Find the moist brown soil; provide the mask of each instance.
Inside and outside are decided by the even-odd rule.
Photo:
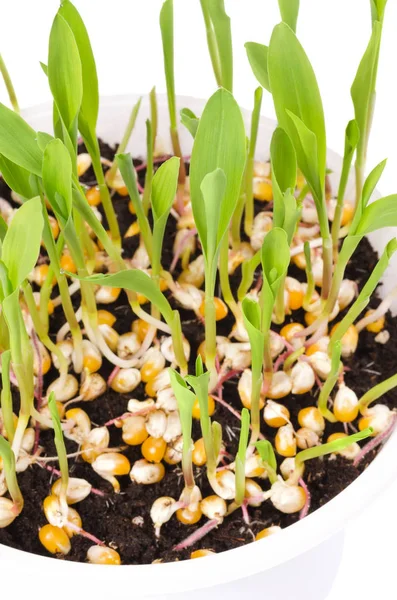
[[[220,552],[252,542],[256,533],[267,526],[278,525],[284,528],[298,520],[299,514],[285,515],[276,510],[270,502],[265,502],[258,508],[248,508],[252,523],[247,527],[239,510],[225,519],[224,523],[187,551],[176,552],[171,549],[204,523],[204,517],[196,526],[186,527],[173,517],[162,529],[161,538],[157,541],[149,512],[153,501],[160,496],[178,497],[182,489],[183,481],[180,466],[166,466],[166,475],[160,483],[149,486],[140,486],[131,482],[128,476],[119,478],[122,492],[116,496],[109,484],[97,475],[89,465],[80,459],[69,459],[70,475],[86,479],[105,495],[91,494],[76,506],[81,516],[84,529],[119,551],[123,564],[146,564],[158,559],[169,561],[188,559],[192,550],[207,548]],[[23,512],[9,527],[0,530],[0,544],[46,556],[51,556],[38,541],[38,529],[46,523],[41,504],[49,492],[55,476],[49,471],[35,464],[17,477],[26,503]],[[397,320],[388,313],[386,326],[391,338],[386,345],[375,343],[373,334],[364,330],[360,335],[358,348],[352,360],[346,362],[345,382],[360,396],[372,386],[395,373],[395,357],[397,353]],[[317,510],[348,486],[364,469],[375,456],[374,450],[357,468],[341,456],[307,461],[304,477],[311,494],[310,512]],[[94,424],[101,425],[125,412],[131,393],[124,396],[109,390],[96,401],[76,404],[86,411]],[[360,288],[376,264],[377,255],[367,240],[363,240],[347,270],[346,277],[355,280]],[[226,450],[234,455],[236,451],[239,431],[239,420],[218,403],[213,417],[222,424]],[[204,337],[203,325],[190,312],[179,308],[169,295],[170,302],[180,311],[183,330],[191,345],[192,364],[195,358],[197,348]],[[115,328],[120,333],[129,331],[133,317],[124,292],[116,302],[109,306],[98,307],[112,310],[117,317]],[[301,408],[316,403],[313,394],[291,395],[287,401],[293,425],[298,427],[297,414]],[[123,235],[133,219],[128,209],[128,200],[115,194],[114,203]],[[72,541],[72,551],[62,560],[85,561],[86,553],[92,542],[76,535]],[[164,240],[163,265],[167,270],[172,259],[172,248],[175,235],[175,220],[170,216]],[[237,391],[237,379],[225,382],[223,396],[233,408],[241,410],[241,403]],[[42,431],[39,444],[44,448],[43,455],[56,456],[51,431]],[[204,496],[212,493],[203,468],[195,468],[196,478]],[[131,258],[138,245],[138,237],[124,239],[124,255]],[[56,332],[65,320],[61,310],[57,308],[51,318],[51,331]],[[234,322],[230,316],[218,323],[219,335],[228,335]],[[110,427],[111,446],[123,445],[120,428]],[[128,446],[125,452],[131,463],[141,457],[140,447]],[[381,399],[390,407],[397,408],[397,396],[392,390]],[[101,142],[101,155],[112,160],[114,150]],[[324,438],[334,431],[343,431],[342,424],[327,424]],[[0,196],[10,200],[10,193],[4,182],[0,178]],[[262,432],[272,441],[276,432],[262,422]],[[291,265],[290,275],[304,281],[304,272]],[[96,184],[91,168],[81,180],[88,184]],[[132,394],[135,398],[144,399],[144,385],[140,385]],[[105,359],[101,372],[105,379],[112,367]],[[287,321],[303,321],[303,313],[296,311]],[[56,370],[51,370],[45,378],[45,386],[57,376]],[[193,439],[201,437],[199,426],[196,421],[193,426]],[[76,443],[66,440],[67,452],[77,451]],[[263,203],[255,202],[256,212],[263,210]],[[139,182],[144,185],[144,171],[139,171]],[[237,285],[240,275],[238,270],[232,279]],[[370,305],[375,308],[379,301],[375,296]],[[72,298],[77,308],[79,302],[79,294]],[[269,485],[266,480],[260,484],[265,488]]]

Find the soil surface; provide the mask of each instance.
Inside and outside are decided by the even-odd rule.
[[[204,522],[204,518],[195,526],[186,527],[173,518],[163,526],[160,540],[155,539],[153,525],[149,515],[152,502],[160,496],[178,497],[182,489],[183,481],[180,466],[166,466],[166,475],[160,483],[149,486],[139,486],[131,482],[128,476],[119,478],[122,493],[116,495],[109,484],[96,474],[90,465],[77,458],[70,460],[70,475],[88,480],[102,495],[92,493],[76,507],[82,519],[84,529],[120,552],[123,564],[146,564],[156,560],[171,561],[187,559],[193,549],[206,548],[219,552],[252,542],[256,533],[265,527],[275,525],[285,528],[299,519],[299,514],[285,515],[276,510],[270,502],[265,502],[258,508],[248,508],[252,525],[246,526],[240,509],[225,519],[224,523],[191,548],[181,552],[172,551],[173,546],[185,538]],[[55,476],[51,471],[36,464],[17,476],[26,503],[23,512],[9,527],[0,530],[0,543],[29,552],[50,556],[38,540],[38,529],[47,523],[41,507],[43,500],[49,493]],[[386,328],[390,334],[390,340],[384,345],[375,342],[373,333],[364,330],[360,335],[358,348],[351,362],[346,361],[345,383],[360,396],[372,386],[395,373],[395,357],[397,353],[397,319],[388,314]],[[362,471],[375,456],[375,450],[357,468],[341,456],[307,461],[304,478],[311,493],[311,512],[317,510],[348,486]],[[145,399],[144,384],[140,385],[134,392],[124,396],[109,390],[96,401],[77,404],[87,412],[93,423],[101,425],[125,412],[130,397]],[[355,280],[360,289],[376,263],[377,255],[367,240],[363,240],[347,270],[345,277]],[[218,404],[213,418],[222,424],[226,450],[234,455],[238,444],[239,420],[225,408]],[[192,365],[195,359],[197,347],[204,338],[203,326],[189,311],[181,310],[169,295],[170,302],[180,311],[183,330],[191,345]],[[112,310],[117,317],[115,328],[119,333],[129,332],[133,316],[123,291],[115,304],[98,307]],[[300,408],[314,404],[313,396],[309,393],[297,396],[290,395],[287,401],[293,425],[298,427],[297,416]],[[128,209],[128,200],[117,195],[113,197],[122,235],[134,219]],[[93,543],[79,535],[72,539],[72,551],[62,560],[85,561],[87,550]],[[176,232],[174,219],[170,216],[164,239],[163,266],[167,270],[172,260],[172,247]],[[241,410],[241,403],[237,391],[237,378],[224,383],[223,398],[234,408]],[[40,433],[40,444],[43,448],[43,455],[56,456],[51,430]],[[195,476],[204,496],[212,493],[204,469],[195,467]],[[124,255],[131,258],[138,245],[138,236],[124,239]],[[61,309],[57,308],[51,318],[51,330],[54,334],[65,321]],[[110,427],[111,447],[123,445],[120,428]],[[228,317],[218,324],[218,335],[228,335],[232,326],[232,318]],[[140,447],[128,446],[125,452],[131,463],[141,457]],[[397,396],[393,391],[382,397],[382,402],[397,409]],[[328,424],[324,437],[335,431],[343,431],[342,423]],[[101,143],[101,155],[112,160],[114,149]],[[305,277],[304,272],[292,265],[289,274],[303,281]],[[81,178],[84,183],[95,185],[94,173],[90,170]],[[0,178],[0,196],[10,200],[9,189]],[[272,441],[276,430],[266,427],[262,419],[262,432]],[[295,311],[286,321],[303,321],[303,312]],[[197,420],[192,428],[194,441],[202,436]],[[105,360],[100,373],[106,378],[112,368]],[[52,369],[45,378],[45,387],[56,377],[56,371]],[[67,452],[74,452],[78,449],[74,442],[66,440]],[[255,202],[256,212],[264,209],[264,203]],[[370,306],[374,309],[380,300],[373,296]],[[139,174],[139,183],[144,186],[144,169]],[[79,294],[73,297],[74,305],[79,306]],[[270,485],[267,480],[259,480],[265,489]],[[240,275],[239,269],[232,279],[238,282]],[[179,264],[174,274],[178,274]]]

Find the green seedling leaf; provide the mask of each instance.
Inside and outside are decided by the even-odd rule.
[[[94,284],[112,287],[118,287],[138,293],[143,294],[153,304],[157,307],[168,324],[172,326],[174,318],[173,311],[168,301],[152,280],[149,275],[142,271],[137,269],[131,269],[112,274],[97,274],[85,277],[81,277],[71,274],[72,277]]]
[[[38,196],[24,203],[15,213],[4,238],[2,248],[2,261],[7,268],[8,274],[13,290],[18,289],[21,284],[33,269],[39,256],[42,233],[44,223],[42,215],[41,201]]]
[[[397,226],[397,194],[394,194],[375,201],[364,209],[358,226],[356,232],[357,235],[363,236],[369,233],[385,227],[393,227]]]
[[[203,200],[202,206],[202,210],[205,221],[205,230],[198,231],[204,254],[207,263],[214,263],[216,269],[216,259],[220,244],[226,231],[225,223],[220,223],[222,207],[225,200],[226,179],[224,171],[219,168],[205,176],[200,186]]]
[[[273,134],[270,147],[270,153],[272,169],[272,182],[274,202],[273,217],[273,223],[275,227],[283,227],[285,220],[285,212],[284,195],[289,189],[293,191],[295,189],[297,176],[297,163],[295,150],[289,137],[285,130],[277,127]]]
[[[64,227],[70,218],[72,208],[72,165],[70,156],[64,144],[58,139],[53,139],[46,145],[44,153],[42,178],[46,196],[55,214]]]
[[[244,500],[245,490],[245,470],[246,454],[248,443],[250,427],[250,414],[247,408],[243,408],[241,415],[241,425],[239,443],[238,452],[235,461],[235,501],[238,506],[240,506]]]
[[[23,507],[23,498],[18,485],[16,474],[15,456],[10,444],[4,437],[0,435],[0,456],[3,462],[3,469],[8,490],[15,505],[18,510],[18,515]]]
[[[0,155],[0,170],[2,177],[10,188],[23,198],[28,199],[32,197],[32,193],[30,183],[30,174],[27,170],[6,158],[4,155]]]
[[[83,94],[83,82],[82,67],[78,47],[74,36],[72,30],[65,19],[58,13],[55,17],[51,30],[49,44],[48,67],[48,78],[51,91],[58,110],[64,124],[69,134],[77,130],[77,118],[82,104]]]
[[[153,237],[153,245],[152,266],[155,272],[158,273],[160,266],[163,241],[165,228],[172,205],[174,201],[177,187],[180,161],[179,157],[172,157],[160,166],[153,177],[152,184],[152,211],[154,220]]]
[[[2,216],[0,214],[0,243],[1,241],[0,248],[0,257],[1,255],[1,249],[2,243],[6,234],[8,228],[7,224]]]
[[[318,408],[322,415],[330,422],[335,423],[337,420],[328,408],[328,400],[332,391],[337,383],[342,365],[340,361],[341,353],[341,343],[339,339],[334,344],[330,344],[331,358],[331,368],[323,387],[321,388],[318,403]]]
[[[89,138],[95,131],[98,115],[99,104],[98,81],[95,61],[88,33],[81,17],[74,5],[68,0],[63,0],[58,12],[65,20],[72,31],[78,50],[81,64],[82,90],[83,90],[78,121],[80,131],[84,137]]]
[[[253,72],[260,85],[270,92],[271,92],[268,70],[268,66],[267,62],[268,56],[268,46],[253,42],[247,42],[245,45],[248,59]]]
[[[58,457],[63,485],[67,488],[69,476],[69,473],[67,455],[62,428],[57,406],[54,392],[51,392],[48,403],[52,421],[54,433],[54,441]]]
[[[396,374],[378,384],[374,386],[369,390],[360,398],[359,403],[360,412],[364,412],[365,407],[366,408],[373,402],[396,387],[397,385],[397,374]]]
[[[268,56],[269,79],[279,126],[287,132],[295,148],[298,164],[307,181],[318,194],[324,185],[326,165],[326,139],[323,109],[321,98],[316,78],[308,57],[291,28],[286,23],[281,23],[274,28],[269,47]],[[292,113],[296,118],[291,117]]]
[[[384,17],[384,13],[387,2],[387,0],[370,0],[371,5],[371,9],[372,21],[378,21],[382,22]]]
[[[244,227],[246,234],[250,237],[252,234],[252,228],[254,216],[254,202],[253,185],[255,156],[261,108],[263,93],[263,89],[259,87],[255,90],[254,97],[254,107],[252,112],[251,121],[250,134],[248,146],[248,152],[245,171],[245,180],[240,199],[238,203],[233,216],[232,231],[232,235],[235,243],[240,241],[241,217],[245,208],[245,218]]]
[[[241,282],[238,289],[238,299],[241,303],[245,297],[251,287],[254,277],[255,271],[261,262],[261,250],[258,250],[252,258],[242,263],[242,277]]]
[[[290,249],[286,232],[280,228],[276,227],[269,231],[264,240],[261,251],[261,258],[263,273],[263,284],[261,296],[262,310],[262,331],[267,332],[270,326],[273,307],[275,302],[280,284],[287,272],[290,260]]]
[[[1,406],[2,418],[9,442],[12,443],[14,437],[15,429],[13,411],[13,406],[10,382],[10,372],[11,350],[4,350],[1,355],[1,380],[2,386],[0,400]]]
[[[299,10],[299,0],[278,0],[281,17],[284,22],[288,24],[291,29],[296,33],[296,28]]]
[[[177,400],[179,415],[181,423],[183,439],[182,465],[185,481],[185,485],[191,487],[194,485],[194,480],[191,456],[192,436],[192,416],[193,406],[196,399],[195,395],[188,387],[184,379],[174,369],[169,368],[171,384],[173,391]]]
[[[202,0],[203,11],[208,10],[209,17],[212,25],[215,41],[221,76],[221,80],[220,85],[231,92],[233,89],[233,57],[232,44],[231,25],[229,16],[225,12],[224,0]]]
[[[277,480],[277,462],[272,444],[267,440],[261,440],[257,442],[256,441],[255,446],[262,460],[265,467],[271,484],[275,483]]]
[[[340,343],[340,341],[347,330],[369,303],[371,296],[376,288],[386,269],[392,256],[397,250],[397,239],[393,238],[387,245],[381,257],[355,301],[350,307],[347,313],[338,325],[331,337],[330,342],[330,346],[331,348]]]
[[[191,134],[194,139],[195,137],[199,123],[199,118],[188,108],[183,108],[180,112],[181,120],[182,124],[186,127]]]
[[[37,134],[26,122],[22,117],[2,104],[0,104],[0,153],[10,161],[16,164],[30,172],[40,176],[41,175],[42,153],[37,143]]]
[[[367,177],[365,181],[362,189],[360,201],[357,204],[353,220],[349,231],[349,235],[353,235],[355,234],[360,223],[362,217],[363,211],[367,205],[372,195],[381,176],[386,165],[387,159],[385,159],[374,168]]]
[[[208,101],[201,116],[193,147],[190,166],[190,175],[191,197],[194,218],[201,239],[205,240],[207,236],[207,229],[206,214],[203,210],[203,201],[201,185],[206,175],[213,172],[217,169],[222,169],[226,178],[226,186],[223,200],[220,210],[218,232],[224,231],[228,228],[239,197],[246,158],[246,141],[244,124],[240,110],[232,95],[224,89],[219,89]]]
[[[154,151],[155,147],[157,134],[158,116],[157,98],[156,94],[156,90],[155,85],[150,92],[150,119],[152,127],[152,134],[153,144],[152,151]]]
[[[165,0],[160,12],[160,25],[163,47],[164,65],[166,80],[168,102],[171,126],[172,129],[177,129],[175,87],[174,64],[174,34],[173,11],[173,0]]]
[[[45,132],[38,132],[37,135],[37,141],[38,145],[43,153],[47,145],[50,141],[54,139],[54,137],[49,134]]]
[[[251,348],[252,364],[251,363],[252,377],[251,408],[251,421],[255,435],[259,434],[260,420],[260,396],[262,384],[262,371],[265,343],[265,336],[261,329],[261,313],[259,304],[250,298],[246,297],[242,303],[242,310],[245,329],[247,330]]]
[[[372,435],[373,429],[370,427],[361,431],[343,438],[338,439],[334,441],[303,450],[296,455],[295,460],[296,465],[299,465],[308,460],[316,458],[341,451],[353,444],[368,438]]]
[[[215,431],[213,428],[215,422],[211,424],[208,408],[208,400],[210,373],[209,371],[203,372],[202,360],[196,362],[196,376],[188,375],[185,380],[193,389],[198,400],[200,409],[200,424],[204,442],[205,450],[207,458],[207,469],[211,472],[215,473],[217,456],[216,447],[218,445],[219,431],[219,427],[215,426]]]

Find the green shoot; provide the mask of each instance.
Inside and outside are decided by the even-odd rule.
[[[15,455],[8,441],[1,436],[0,437],[0,453],[3,463],[3,468],[7,487],[15,507],[18,516],[22,510],[24,503],[23,497],[17,481],[16,472]]]
[[[152,187],[152,183],[154,170],[153,163],[153,124],[148,118],[146,121],[146,130],[147,150],[146,169],[144,190],[143,195],[142,202],[144,214],[147,216],[148,214],[151,201]]]
[[[173,0],[165,0],[160,13],[160,24],[163,48],[164,66],[166,80],[168,103],[170,122],[170,132],[174,155],[182,159],[182,153],[180,145],[178,130],[176,105],[175,88],[174,63],[174,28],[173,5]],[[186,175],[184,161],[180,160],[179,182],[182,192],[184,188]]]
[[[332,274],[332,245],[330,237],[325,197],[326,149],[326,135],[322,102],[316,78],[308,57],[291,28],[283,22],[274,28],[268,51],[268,66],[270,85],[279,126],[286,131],[295,149],[298,165],[310,187],[316,206],[323,243],[323,252],[324,268],[322,292],[324,298],[328,298]]]
[[[341,341],[336,341],[331,347],[331,369],[329,374],[320,391],[318,403],[318,408],[322,415],[331,423],[335,423],[337,420],[327,406],[329,397],[337,382],[340,374],[342,365],[340,361],[341,351]]]
[[[268,56],[268,47],[264,45],[254,42],[247,42],[245,45],[248,59],[252,70],[256,78],[262,87],[270,92],[270,84],[268,70],[268,64],[267,60]]]
[[[245,172],[245,214],[244,229],[246,234],[250,236],[252,232],[252,226],[254,215],[253,179],[255,154],[259,124],[263,92],[262,88],[258,87],[255,91],[254,98],[254,107],[251,119],[251,127],[248,152],[247,161]],[[236,242],[240,242],[240,226],[241,217],[236,219],[235,227],[233,236]]]
[[[241,425],[239,443],[238,452],[235,459],[235,504],[240,507],[243,502],[245,494],[245,466],[250,426],[250,414],[247,408],[243,408],[241,415]]]
[[[208,47],[212,65],[217,83],[219,87],[223,87],[231,92],[233,91],[233,60],[232,41],[230,19],[225,11],[224,0],[200,0],[202,10],[206,29]]]
[[[188,108],[183,108],[180,112],[181,122],[188,130],[191,134],[193,138],[196,136],[197,130],[199,123],[199,118]]]
[[[397,250],[397,239],[393,238],[387,245],[382,255],[367,281],[355,301],[350,307],[347,313],[342,320],[338,324],[338,326],[331,337],[330,342],[331,348],[341,340],[346,331],[368,304],[372,295],[384,273],[389,263],[392,256]],[[368,208],[371,208],[375,203]]]
[[[192,415],[193,407],[196,397],[194,393],[189,389],[184,379],[174,370],[170,368],[169,372],[173,391],[177,400],[179,415],[181,423],[183,440],[182,461],[182,469],[184,477],[185,487],[184,494],[187,494],[186,502],[188,505],[190,495],[195,485],[193,472],[192,459]]]
[[[277,472],[277,462],[272,444],[267,440],[261,440],[257,442],[256,441],[255,446],[260,456],[265,467],[271,484],[275,483],[278,479]]]
[[[310,245],[307,240],[304,244],[304,253],[306,265],[305,269],[307,282],[307,287],[305,295],[303,300],[302,305],[305,311],[308,311],[310,308],[311,299],[315,290],[315,284],[312,267],[311,258],[311,252]]]
[[[242,302],[251,287],[254,277],[255,271],[260,264],[261,260],[261,250],[258,250],[250,260],[245,261],[242,265],[242,276],[237,295],[240,302]]]
[[[283,282],[290,262],[290,249],[286,232],[282,229],[278,227],[273,227],[266,236],[261,251],[261,258],[263,273],[263,284],[260,298],[261,314],[261,329],[265,339],[264,362],[264,369],[265,383],[268,384],[272,374],[272,360],[270,350],[270,330],[272,314],[281,283]]]
[[[375,104],[376,90],[375,92],[383,23],[384,13],[387,1],[371,0],[372,26],[372,31],[370,40],[359,65],[356,75],[351,88],[351,95],[354,107],[355,117],[358,127],[360,135],[357,146],[357,153],[355,166],[356,182],[356,207],[360,201],[363,184],[366,161],[367,149]]]
[[[51,392],[48,402],[54,431],[54,441],[58,458],[61,475],[61,482],[59,498],[61,509],[63,513],[63,517],[66,522],[68,513],[67,494],[69,479],[69,471],[67,454],[62,429],[54,392]]]
[[[121,141],[114,156],[116,156],[119,154],[123,154],[125,151],[132,134],[140,108],[142,98],[141,96],[133,107],[125,130]],[[113,162],[113,163],[107,174],[109,184],[111,184],[116,174],[117,168],[117,162]]]
[[[221,446],[222,436],[222,432],[220,424],[216,422],[211,422],[208,410],[208,399],[210,376],[208,371],[204,372],[201,357],[198,356],[196,362],[196,376],[188,375],[186,378],[187,383],[192,387],[198,400],[200,409],[200,423],[204,444],[206,456],[207,474],[209,482],[216,493],[220,491],[216,476],[216,470],[218,457]]]
[[[299,10],[299,0],[278,0],[282,21],[288,24],[293,31],[296,32],[296,28]]]
[[[10,350],[2,351],[1,358],[1,378],[2,386],[0,399],[2,418],[9,442],[12,443],[14,438],[15,432],[13,413],[12,397],[10,383],[10,366],[11,354]]]
[[[41,176],[42,154],[37,142],[37,134],[25,121],[22,117],[2,104],[0,104],[0,154],[7,158],[11,162],[16,164],[31,173]]]
[[[157,136],[158,116],[158,111],[156,91],[155,85],[151,90],[149,95],[150,97],[150,119],[152,126],[152,152],[155,153],[156,141]]]
[[[15,112],[19,113],[20,111],[18,102],[14,87],[10,76],[2,55],[0,53],[0,72],[3,78],[6,87],[10,102]]]
[[[298,453],[295,458],[296,467],[301,466],[305,461],[324,456],[328,454],[340,452],[353,444],[368,438],[372,435],[373,429],[370,427],[361,431],[343,438],[337,439],[331,442],[309,448]]]
[[[397,374],[392,376],[378,384],[374,386],[369,390],[360,398],[359,403],[359,408],[361,413],[364,413],[366,408],[373,402],[385,394],[393,389],[397,386]]]
[[[265,336],[261,329],[261,311],[258,303],[247,297],[242,301],[242,308],[244,323],[246,329],[249,337],[251,349],[251,363],[252,379],[251,402],[251,414],[252,434],[251,443],[255,443],[259,436],[260,430],[260,397],[263,379],[262,374],[263,359],[265,348]]]
[[[144,244],[149,257],[152,258],[152,249],[153,243],[152,234],[148,220],[144,210],[143,205],[138,190],[136,182],[136,174],[131,156],[129,153],[116,155],[116,162],[126,186],[132,202],[137,218],[140,230]]]
[[[351,120],[346,127],[345,138],[345,143],[342,169],[337,196],[337,204],[335,210],[334,218],[332,226],[332,237],[334,253],[337,253],[338,249],[340,225],[342,216],[345,193],[353,157],[359,141],[360,133],[356,120]]]
[[[237,204],[241,188],[242,180],[246,159],[246,141],[244,124],[240,110],[232,95],[224,89],[219,89],[208,101],[201,116],[194,142],[190,166],[190,184],[191,200],[194,218],[201,242],[207,238],[207,212],[203,210],[203,205],[201,185],[206,175],[215,171],[221,169],[226,177],[226,185],[220,209],[217,230],[217,244],[222,241],[222,248],[220,252],[220,272],[222,292],[226,302],[233,311],[238,314],[233,296],[230,289],[228,271],[228,238],[225,234]],[[208,256],[207,261],[213,261],[214,256]]]

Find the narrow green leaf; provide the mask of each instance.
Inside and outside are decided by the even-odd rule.
[[[0,248],[0,257],[1,255],[1,251],[2,243],[6,234],[8,228],[7,224],[2,216],[0,214],[0,243],[1,241]]]
[[[251,298],[245,297],[242,303],[242,309],[244,324],[248,334],[251,348],[253,380],[254,378],[254,371],[260,374],[262,368],[265,337],[261,330],[261,314],[259,304]]]
[[[54,139],[54,137],[49,134],[45,132],[37,132],[37,141],[39,148],[43,153],[47,145],[50,141]]]
[[[0,171],[4,180],[10,188],[23,198],[28,199],[32,197],[32,193],[30,183],[30,174],[27,170],[6,158],[4,155],[0,155]]]
[[[177,125],[176,116],[175,86],[174,65],[174,34],[173,11],[173,0],[165,0],[160,12],[160,26],[162,39],[163,49],[164,65],[166,80],[168,103],[170,116],[171,126],[172,129],[176,129]]]
[[[172,389],[177,400],[179,416],[180,417],[183,440],[182,467],[185,479],[185,485],[192,485],[194,482],[191,457],[192,437],[192,414],[193,408],[196,398],[195,394],[189,389],[181,375],[171,368],[168,369],[170,377]]]
[[[232,95],[227,90],[220,88],[208,101],[201,116],[193,147],[190,166],[190,175],[191,197],[194,219],[199,232],[204,232],[206,228],[206,218],[202,208],[203,204],[201,186],[204,177],[218,168],[222,169],[226,177],[226,187],[224,199],[220,212],[219,227],[223,231],[228,227],[239,197],[246,158],[246,140],[244,124],[240,110]]]
[[[82,67],[78,47],[72,31],[65,19],[58,13],[55,17],[51,30],[49,43],[48,66],[48,77],[50,88],[58,110],[68,132],[71,132],[77,124],[77,119],[83,99],[83,90]]]
[[[241,505],[243,501],[245,493],[245,470],[246,454],[248,443],[250,427],[250,414],[248,409],[243,408],[241,415],[241,425],[238,450],[235,463],[235,486],[236,490],[235,497],[235,501],[237,505]]]
[[[70,156],[64,144],[58,139],[54,139],[47,144],[44,152],[43,167],[43,173],[42,173],[44,189],[49,202],[58,219],[65,225],[71,215],[72,207],[72,165]]]
[[[1,381],[2,385],[0,401],[1,403],[2,418],[7,436],[9,441],[12,443],[14,437],[15,429],[13,410],[13,404],[11,392],[10,377],[10,372],[11,350],[4,350],[1,355]]]
[[[156,172],[153,178],[152,185],[152,209],[155,222],[165,215],[168,215],[174,201],[177,187],[180,159],[177,157],[172,157],[162,164]]]
[[[217,50],[221,72],[221,77],[222,87],[232,92],[233,90],[233,55],[232,44],[231,25],[229,16],[225,12],[224,0],[207,0],[209,13],[212,24],[217,46]]]
[[[253,72],[260,85],[270,92],[271,92],[268,70],[268,65],[267,61],[268,57],[268,47],[264,45],[254,42],[247,42],[245,45],[248,59]]]
[[[397,226],[397,194],[394,194],[375,201],[364,209],[356,233],[361,236],[367,235],[369,233],[385,227],[393,227]]]
[[[226,178],[222,169],[218,168],[216,170],[206,175],[203,180],[200,187],[203,199],[202,210],[204,214],[205,222],[205,231],[198,230],[199,235],[206,261],[209,264],[215,264],[215,269],[217,263],[216,259],[220,244],[226,231],[226,227],[222,227],[222,223],[220,223],[220,217],[223,203],[225,200]]]
[[[90,133],[95,133],[95,130],[98,116],[99,102],[98,81],[95,61],[88,33],[81,17],[74,5],[68,0],[63,0],[59,9],[59,13],[66,21],[71,29],[75,39],[79,53],[82,71],[82,83],[83,91],[79,116],[79,129],[84,137],[88,137]]]
[[[37,143],[37,133],[28,125],[24,119],[12,110],[0,103],[0,153],[12,162],[37,175],[41,176],[42,153]]]
[[[308,183],[314,168],[312,164],[308,173],[307,154],[303,148],[296,126],[287,113],[288,111],[297,116],[304,125],[306,130],[311,132],[315,137],[317,145],[317,153],[316,170],[322,186],[325,178],[326,162],[326,135],[322,102],[315,74],[306,53],[291,28],[286,23],[281,23],[274,28],[269,47],[268,56],[268,67],[270,84],[279,125],[287,132],[295,148],[298,164]]]
[[[250,259],[242,263],[242,278],[238,290],[238,300],[242,301],[248,292],[251,287],[254,277],[255,271],[261,262],[261,250],[258,250],[251,259]]]
[[[285,230],[275,227],[268,232],[264,240],[261,251],[261,258],[263,273],[263,283],[261,295],[262,321],[262,332],[268,332],[270,327],[272,311],[275,303],[279,287],[285,276],[290,262],[290,248]]]
[[[271,140],[270,151],[272,170],[272,182],[274,202],[273,215],[273,223],[275,227],[283,227],[285,216],[285,208],[283,198],[285,192],[289,189],[294,190],[296,185],[297,171],[296,153],[289,137],[285,130],[277,127],[274,132]]]
[[[367,177],[364,183],[361,194],[361,198],[357,205],[352,223],[349,232],[350,235],[354,235],[356,232],[361,220],[363,212],[369,201],[383,172],[386,165],[387,160],[385,159],[374,168]]]
[[[267,440],[262,440],[255,443],[255,446],[262,460],[266,463],[275,471],[277,470],[277,462],[272,444]]]
[[[299,0],[278,0],[282,21],[288,24],[293,31],[296,32],[296,28],[299,10]]]
[[[301,464],[307,460],[323,456],[341,451],[353,444],[366,439],[371,436],[373,432],[373,428],[366,428],[364,430],[340,439],[313,447],[302,451],[297,454],[295,460],[297,464]]]
[[[388,0],[370,0],[371,6],[371,11],[373,23],[376,20],[381,22],[383,21],[385,8]]]
[[[191,134],[194,139],[195,137],[199,123],[199,118],[188,108],[183,108],[180,112],[181,120],[182,124],[186,127]]]
[[[36,197],[24,203],[15,213],[3,241],[2,252],[2,261],[7,267],[9,279],[14,289],[17,289],[35,266],[40,251],[40,247],[44,222],[43,221],[41,202],[40,198]]]

